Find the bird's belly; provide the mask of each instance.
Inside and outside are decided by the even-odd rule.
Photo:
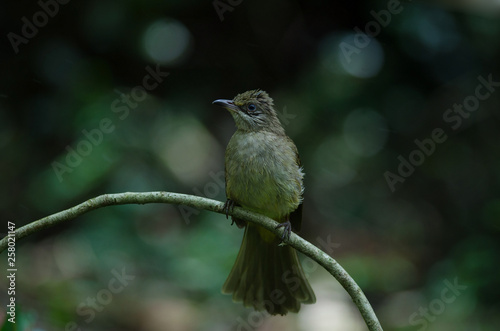
[[[245,157],[239,157],[236,155],[226,163],[227,193],[228,197],[245,208],[265,215],[278,221],[296,209],[301,202],[302,186],[302,174],[300,169],[295,163],[289,162],[282,162],[269,155],[264,159],[257,157],[251,158],[252,154],[246,153],[240,151]]]
[[[231,186],[230,192],[231,198],[247,209],[256,211],[272,218],[280,218],[294,210],[298,205],[299,198],[297,194],[291,190],[283,189],[286,185],[269,176],[258,176],[261,174],[255,174],[251,175],[239,173],[234,173],[232,180],[236,183]],[[281,189],[276,188],[281,186]]]

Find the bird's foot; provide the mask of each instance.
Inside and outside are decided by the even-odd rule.
[[[233,200],[229,199],[227,199],[223,207],[223,211],[225,211],[226,218],[227,220],[229,216],[229,212],[233,212],[232,211],[234,207],[235,203]],[[234,224],[234,221],[233,222]]]
[[[291,227],[292,229],[291,222],[288,220],[284,222],[277,225],[276,228],[277,229],[283,227],[284,229],[283,233],[281,237],[281,241],[280,245],[282,244],[285,238],[288,240],[289,240],[291,232]]]
[[[229,199],[227,199],[223,207],[223,211],[225,211],[226,216],[226,220],[229,216],[229,213],[233,211],[234,207],[237,205],[233,200]],[[238,228],[242,228],[245,227],[246,223],[245,221],[238,219],[233,216],[231,217],[232,221],[231,225],[236,224]]]

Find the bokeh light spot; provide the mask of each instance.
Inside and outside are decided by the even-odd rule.
[[[152,135],[155,142],[155,148],[158,154],[170,171],[182,182],[193,185],[203,180],[209,176],[209,170],[215,166],[222,156],[219,152],[217,143],[203,125],[195,119],[191,117],[182,117],[178,118],[170,118],[170,123],[165,123]],[[221,191],[224,189],[217,187]]]
[[[191,35],[187,28],[183,24],[176,20],[170,19],[166,19],[153,22],[146,31],[143,37],[143,40],[145,51],[149,57],[157,63],[164,64],[177,64],[184,58],[185,58],[189,50],[191,42]]]
[[[364,47],[356,47],[354,42],[356,34],[352,33],[347,35],[341,39],[339,45],[346,44],[356,49],[354,53],[347,52],[338,47],[338,59],[343,69],[350,75],[360,78],[370,78],[376,76],[380,71],[384,62],[384,53],[383,49],[378,41],[372,37],[366,36],[369,40]]]

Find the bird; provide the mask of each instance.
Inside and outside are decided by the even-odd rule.
[[[264,90],[256,89],[237,94],[232,100],[218,99],[212,103],[228,110],[235,121],[236,129],[227,146],[225,153],[225,187],[227,200],[223,207],[227,215],[236,206],[264,215],[278,222],[284,231],[281,237],[258,225],[233,217],[231,223],[245,229],[238,255],[230,273],[222,288],[223,294],[232,294],[233,302],[242,302],[245,307],[252,307],[258,311],[266,311],[272,315],[285,315],[289,312],[298,313],[302,304],[315,304],[316,297],[307,279],[294,248],[283,244],[284,237],[289,237],[292,230],[299,231],[301,227],[304,185],[303,180],[304,174],[296,145],[286,134],[275,109],[273,99]]]

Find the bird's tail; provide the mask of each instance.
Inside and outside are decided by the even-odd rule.
[[[266,242],[261,235],[258,226],[247,224],[240,250],[230,274],[223,286],[222,292],[226,294],[233,294],[233,301],[242,303],[248,307],[254,307],[257,311],[265,310],[272,315],[285,315],[288,311],[299,312],[301,302],[310,304],[316,301],[315,295],[305,276],[297,256],[295,249],[287,245],[278,247],[278,241]]]

